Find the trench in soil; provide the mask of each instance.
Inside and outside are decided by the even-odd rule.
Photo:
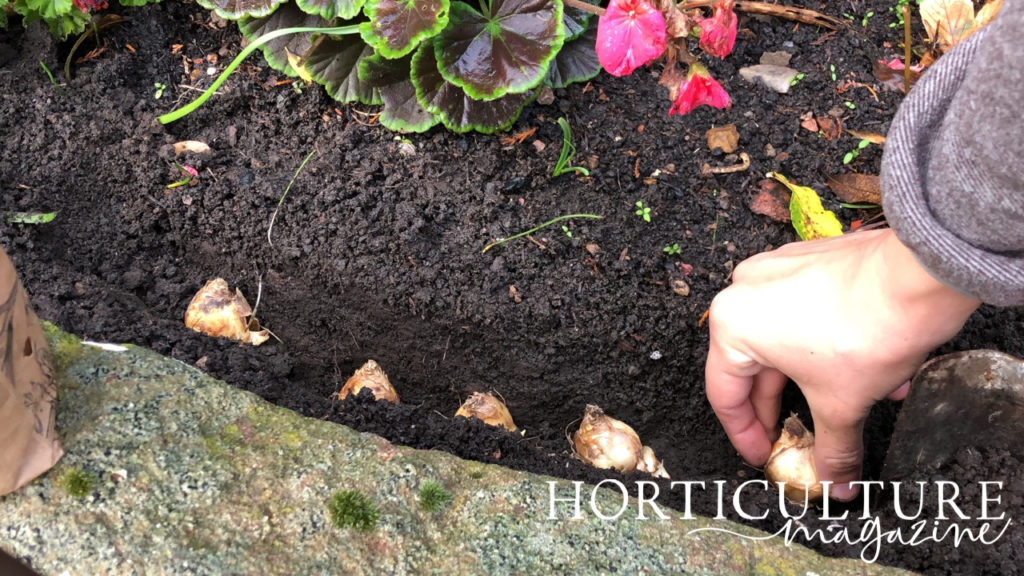
[[[841,161],[857,139],[826,140],[799,127],[799,114],[842,109],[845,126],[884,134],[901,97],[880,89],[877,101],[864,88],[837,94],[830,64],[845,78],[872,85],[871,60],[890,56],[888,22],[882,18],[831,35],[771,18],[743,18],[735,54],[708,65],[734,97],[731,111],[701,109],[682,119],[665,115],[669,103],[650,72],[557,90],[553,106],[530,105],[512,130],[539,129],[524,145],[506,145],[496,136],[432,132],[405,136],[416,152],[405,156],[396,135],[366,122],[374,108],[341,106],[314,86],[296,91],[258,60],[251,60],[220,95],[184,121],[164,128],[153,122],[172,102],[154,99],[154,81],[169,85],[165,100],[194,98],[181,58],[230,57],[238,51],[238,32],[211,22],[207,12],[189,3],[169,3],[131,11],[132,21],[109,34],[108,54],[78,66],[71,84],[58,92],[39,74],[38,61],[58,62],[67,53],[37,29],[0,33],[0,131],[6,146],[0,162],[1,210],[58,210],[58,218],[48,226],[3,225],[1,237],[42,317],[85,337],[146,345],[301,414],[340,422],[407,446],[445,450],[466,458],[592,483],[611,477],[631,483],[647,477],[595,470],[574,459],[567,438],[590,403],[633,426],[676,479],[736,484],[761,475],[737,457],[703,396],[703,367],[709,338],[699,319],[738,261],[795,239],[791,226],[752,213],[746,206],[766,171],[777,170],[817,189],[846,224],[872,213],[842,209],[823,183],[828,175],[850,171],[877,174],[881,151],[871,146],[850,166]],[[259,319],[283,340],[255,348],[197,335],[181,324],[187,303],[206,280],[219,276],[240,287],[252,303],[260,291]],[[1013,531],[995,546],[884,547],[880,562],[933,573],[1013,573],[1024,544]],[[983,307],[961,335],[938,352],[988,347],[1024,357],[1021,311]],[[1019,513],[1024,486],[1017,460],[1005,453],[982,450],[988,460],[967,453],[947,470],[922,471],[921,479],[1007,480],[1006,506]],[[773,50],[788,50],[806,78],[785,96],[742,82],[735,71]],[[334,395],[348,376],[369,357],[383,365],[403,400],[397,407],[357,397],[339,403]],[[525,435],[509,434],[452,415],[473,390],[499,392]],[[753,166],[746,172],[702,178],[699,167],[736,161],[706,150],[706,129],[734,122]],[[870,413],[866,433],[866,477],[878,478],[899,405],[882,402]],[[579,163],[592,163],[591,177],[549,177],[561,136],[555,120],[562,115],[573,124]],[[199,186],[167,190],[164,185],[178,178],[169,144],[186,138],[206,141],[214,153],[175,158],[201,170]],[[599,213],[604,219],[570,221],[571,238],[556,226],[481,254],[482,246],[559,215],[579,212]],[[296,168],[311,149],[317,151],[280,208],[269,245],[266,226]],[[825,12],[887,13],[883,2],[808,6]],[[683,492],[659,480],[661,505],[683,509]],[[810,417],[797,388],[789,386],[782,409]],[[824,554],[857,556],[860,546],[813,545]],[[732,518],[774,533],[783,523],[778,515],[751,521]],[[748,501],[753,511],[777,506],[774,494],[754,494]],[[715,516],[715,498],[697,497],[693,511]],[[638,199],[654,211],[650,224],[634,214]],[[669,288],[674,280],[687,281],[691,294],[682,297]],[[827,528],[816,510],[802,521],[811,528]],[[682,254],[667,256],[662,248],[675,242]]]

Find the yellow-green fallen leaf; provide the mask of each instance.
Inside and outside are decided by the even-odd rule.
[[[289,64],[296,72],[302,80],[308,83],[312,83],[312,79],[311,75],[306,68],[302,57],[293,53],[285,47],[286,56]]]
[[[56,213],[54,212],[47,213],[31,212],[12,212],[6,214],[6,221],[10,223],[31,224],[42,224],[51,222],[55,219]]]
[[[793,226],[802,240],[810,240],[843,235],[842,226],[833,212],[825,209],[818,194],[811,188],[790,183],[784,176],[771,171],[767,176],[776,179],[787,187],[791,191],[790,210]]]

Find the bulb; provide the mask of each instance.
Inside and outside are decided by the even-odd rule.
[[[573,439],[574,448],[578,457],[586,463],[601,469],[613,468],[621,472],[639,470],[655,476],[669,478],[663,467],[649,447],[643,446],[636,432],[629,425],[606,415],[600,407],[587,404],[583,420]]]
[[[517,428],[506,405],[500,400],[491,394],[478,392],[474,392],[460,407],[455,415],[470,418],[476,418],[491,426],[499,426],[514,432]]]
[[[261,329],[258,322],[252,317],[252,309],[238,288],[231,293],[225,280],[217,278],[207,282],[191,301],[185,315],[185,325],[194,330],[211,336],[228,338],[257,346],[265,342],[269,337],[269,330]]]
[[[807,430],[795,413],[784,421],[782,433],[773,446],[769,459],[764,470],[766,478],[773,483],[785,482],[784,493],[787,499],[793,502],[803,504],[805,499],[814,500],[822,499],[823,488],[818,479],[813,453],[814,441],[813,433]]]
[[[338,399],[344,399],[350,394],[358,395],[364,387],[369,388],[377,400],[383,400],[394,403],[399,403],[399,396],[391,384],[386,374],[374,360],[370,359],[349,378],[338,394]]]

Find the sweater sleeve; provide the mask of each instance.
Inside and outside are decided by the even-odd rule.
[[[926,71],[898,110],[887,139],[881,172],[884,209],[891,228],[931,275],[957,291],[996,306],[1024,306],[1024,102],[1021,98],[1024,88],[1024,2],[1006,2],[996,20],[957,46]]]

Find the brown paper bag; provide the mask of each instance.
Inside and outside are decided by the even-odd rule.
[[[49,353],[39,321],[32,309],[26,292],[18,279],[12,263],[4,251],[0,248],[0,495],[6,494],[24,485],[53,466],[63,453],[55,431],[55,416],[56,386],[53,380]]]

